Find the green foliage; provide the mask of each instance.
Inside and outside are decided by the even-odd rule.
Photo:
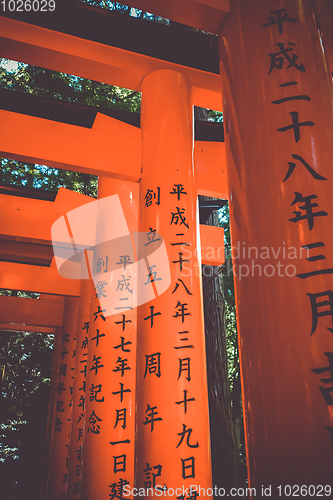
[[[50,378],[50,367],[52,363],[53,335],[34,333],[3,331],[1,336],[0,345],[0,362],[2,377],[2,395],[7,403],[0,409],[0,413],[3,417],[3,410],[20,407],[23,412],[22,401],[25,397],[35,392],[43,381]],[[2,417],[1,422],[5,421]]]
[[[32,298],[36,299],[39,298],[40,294],[38,293],[33,292],[17,291],[12,290],[0,289],[0,297],[1,295],[6,296],[15,296],[25,298]]]
[[[227,203],[223,208],[219,210],[219,220],[220,224],[224,229],[225,257],[226,261],[223,267],[224,296],[225,300],[225,312],[227,343],[228,369],[228,375],[230,384],[231,392],[233,392],[235,381],[239,379],[239,360],[238,347],[237,328],[236,315],[235,296],[232,258],[231,253],[230,217],[229,216],[229,204]]]
[[[40,475],[35,471],[42,470],[42,466],[44,454],[49,390],[53,350],[53,335],[10,331],[2,331],[0,338],[0,354],[1,394],[0,417],[0,457],[2,477],[2,491],[1,498],[5,500],[15,498],[36,498],[40,490]],[[18,484],[19,477],[23,478]]]
[[[87,195],[96,197],[97,193],[97,185],[98,181],[96,176],[63,170],[40,165],[20,162],[8,159],[0,158],[1,165],[0,176],[0,184],[14,186],[24,186],[28,188],[37,188],[52,191],[56,191],[61,187]]]
[[[56,99],[83,105],[138,112],[140,111],[141,98],[141,94],[138,92],[75,76],[23,63],[0,58],[0,87],[17,91],[34,94],[43,97]]]
[[[109,0],[78,0],[82,3],[85,3],[92,6],[96,6],[107,10],[114,11],[112,10],[122,13],[129,13],[131,8],[128,6],[117,2],[113,2]]]
[[[223,113],[218,111],[212,110],[207,110],[208,112],[208,120],[210,121],[219,122],[223,122]]]
[[[170,21],[160,16],[155,15],[117,2],[112,2],[109,0],[78,0],[82,3],[108,10],[123,14],[129,15],[129,16],[155,22],[162,24],[169,25]]]
[[[229,206],[228,202],[223,208],[219,210],[219,218],[220,226],[223,227],[224,231],[225,257],[226,261],[224,268],[223,276],[225,289],[225,297],[228,304],[231,308],[235,306],[235,298],[234,285],[233,272],[231,252],[231,242],[230,225]]]
[[[233,267],[231,247],[229,204],[227,203],[219,212],[219,221],[224,230],[225,255],[226,261],[222,268],[222,272],[224,287],[226,332],[227,347],[228,375],[231,393],[232,412],[239,455],[239,467],[238,471],[240,483],[246,484],[247,479],[245,441],[243,417],[243,411],[240,378],[240,370],[237,327]]]

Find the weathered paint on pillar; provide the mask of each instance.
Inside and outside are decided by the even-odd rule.
[[[135,281],[131,281],[129,261],[133,262],[133,253],[129,247],[130,239],[125,241],[125,245],[118,247],[124,251],[114,259],[115,255],[112,245],[115,240],[110,238],[111,228],[121,221],[126,225],[129,233],[137,230],[138,194],[138,186],[133,183],[124,183],[115,179],[99,178],[99,199],[118,194],[123,212],[109,213],[97,219],[96,240],[105,242],[95,247],[92,272],[94,276],[95,286],[92,301],[89,328],[89,343],[87,368],[85,430],[83,453],[83,463],[81,499],[87,500],[123,497],[125,487],[132,489],[134,485],[135,404],[136,342],[136,309],[128,308],[125,303],[123,309],[110,315],[113,297],[109,295],[109,283],[115,283],[122,297],[135,292]],[[121,269],[122,277],[111,275],[114,269]],[[118,287],[116,278],[121,278]],[[125,498],[132,498],[130,494]]]
[[[57,500],[66,498],[68,475],[70,435],[73,403],[72,399],[75,364],[75,353],[78,303],[78,299],[73,297],[66,297],[65,304],[63,327],[56,333],[61,337],[55,339],[55,343],[60,344],[57,375],[57,386],[55,396],[55,407],[53,421],[53,430],[51,443],[49,471],[47,489],[47,500]]]
[[[222,72],[229,186],[233,257],[236,285],[243,396],[250,485],[261,491],[261,485],[272,486],[272,496],[277,495],[280,484],[283,498],[285,485],[314,485],[317,489],[309,495],[320,494],[320,485],[332,484],[333,457],[332,340],[333,298],[332,286],[333,258],[332,220],[333,214],[332,177],[332,83],[312,9],[310,0],[232,0],[231,13],[220,34],[220,53]]]
[[[156,298],[151,299],[138,310],[137,389],[137,467],[136,472],[138,488],[170,488],[165,494],[172,496],[172,489],[199,485],[203,488],[211,487],[211,470],[207,390],[200,268],[196,251],[199,247],[197,202],[193,173],[193,116],[190,87],[185,77],[178,72],[163,70],[150,74],[142,83],[143,174],[140,185],[141,221],[140,231],[146,233],[146,245],[153,245],[161,235],[164,239],[168,253],[169,261],[150,264],[140,286],[155,287]],[[158,294],[165,280],[170,279],[169,266],[171,274],[171,284],[165,293]]]
[[[71,499],[76,500],[80,498],[80,492],[82,477],[82,460],[84,441],[85,404],[86,400],[86,374],[87,368],[89,324],[90,316],[90,309],[93,287],[92,280],[82,280],[80,290],[75,355],[75,374],[73,390],[73,410],[69,459],[69,466],[67,496],[67,500]]]

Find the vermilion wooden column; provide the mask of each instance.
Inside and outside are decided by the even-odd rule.
[[[160,235],[164,238],[170,260],[149,258],[145,274],[139,276],[139,294],[152,287],[156,296],[139,308],[137,367],[137,470],[137,488],[169,488],[165,494],[170,496],[189,495],[189,485],[198,485],[205,489],[211,486],[211,470],[208,408],[200,269],[195,251],[198,247],[198,230],[197,203],[193,172],[193,116],[190,87],[185,77],[177,72],[162,69],[147,76],[143,82],[142,91],[143,170],[140,186],[141,218],[141,231],[146,233],[145,246],[151,249],[155,246]],[[161,293],[164,283],[171,279],[171,284],[166,292]]]
[[[114,304],[115,298],[129,299],[136,290],[136,286],[130,263],[134,263],[130,233],[137,230],[138,186],[133,183],[126,183],[112,179],[99,178],[99,199],[117,195],[120,201],[113,211],[106,212],[101,208],[97,219],[96,238],[97,244],[95,248],[92,273],[94,277],[95,288],[92,297],[89,327],[89,342],[86,387],[86,401],[81,496],[81,500],[103,500],[107,498],[118,498],[123,496],[125,486],[131,489],[134,485],[135,398],[136,348],[136,309],[129,307],[126,301]],[[117,227],[123,231],[122,236],[115,233]],[[114,275],[114,270],[120,270],[118,274]],[[114,310],[114,306],[122,309]]]
[[[75,363],[76,330],[77,324],[78,301],[76,297],[66,297],[65,304],[63,327],[57,333],[58,338],[55,339],[56,351],[60,348],[57,371],[57,385],[54,404],[53,430],[51,442],[49,470],[47,488],[47,499],[50,500],[66,499],[67,490],[69,463],[69,450],[73,402],[72,398],[74,377]]]
[[[272,496],[290,496],[297,488],[290,491],[286,485],[314,485],[316,489],[307,492],[312,496],[325,493],[318,485],[332,484],[333,458],[333,341],[332,337],[333,303],[332,279],[333,262],[332,132],[333,128],[331,76],[316,25],[311,0],[233,0],[231,4],[231,13],[220,34],[220,56],[222,64],[223,90],[231,216],[231,225],[236,289],[245,422],[250,484],[261,493],[261,485],[272,486]]]
[[[54,338],[53,349],[53,355],[49,401],[48,410],[48,417],[45,450],[45,454],[44,475],[42,489],[42,498],[46,497],[47,486],[49,481],[49,471],[51,458],[53,460],[51,445],[54,440],[54,426],[57,395],[58,384],[61,346],[62,328],[57,328]]]
[[[86,379],[87,374],[88,346],[90,310],[93,288],[92,280],[82,280],[81,283],[78,314],[75,354],[75,375],[73,387],[73,407],[71,435],[69,454],[69,465],[67,495],[67,499],[80,499],[80,493],[82,477],[82,461],[84,441],[85,415],[85,408],[87,396]]]

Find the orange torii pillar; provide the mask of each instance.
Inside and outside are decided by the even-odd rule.
[[[119,295],[130,302],[136,288],[135,277],[131,271],[131,266],[135,261],[130,233],[137,231],[138,205],[138,185],[134,183],[101,177],[99,181],[98,200],[118,194],[122,209],[118,208],[113,212],[109,210],[105,213],[105,206],[101,210],[101,216],[97,218],[96,237],[97,244],[94,250],[92,274],[94,278],[95,286],[92,298],[89,331],[85,410],[85,423],[82,468],[81,500],[103,500],[107,498],[121,498],[126,494],[125,487],[131,490],[134,486],[135,404],[136,382],[136,347],[137,313],[135,308],[128,306],[127,302],[114,302],[115,297]],[[119,224],[128,233],[125,237],[110,239]],[[126,498],[133,498],[128,493]]]
[[[73,391],[75,364],[76,331],[77,325],[78,299],[75,297],[66,297],[63,324],[63,328],[58,330],[55,339],[54,347],[55,351],[55,372],[57,379],[56,390],[54,395],[53,410],[48,414],[53,426],[52,431],[49,461],[49,469],[47,481],[47,500],[53,500],[66,499],[68,479],[69,461],[69,452],[71,428],[73,401],[72,395]]]
[[[233,253],[236,282],[237,307],[247,451],[250,485],[257,488],[257,495],[261,494],[261,488],[271,487],[271,496],[327,496],[332,485],[333,457],[333,285],[333,246],[332,225],[333,211],[332,138],[333,122],[332,105],[333,101],[331,77],[310,0],[232,0],[231,13],[220,34],[220,53],[222,73]]]
[[[52,367],[50,389],[48,409],[48,417],[45,450],[44,477],[42,487],[42,498],[46,498],[46,493],[49,480],[50,461],[53,460],[51,444],[54,442],[54,428],[56,405],[56,401],[59,378],[59,371],[62,334],[62,328],[57,328],[54,338],[53,347],[53,352]]]
[[[153,244],[160,236],[164,239],[169,257],[166,262],[149,257],[146,276],[139,276],[139,293],[145,293],[145,288],[153,286],[156,297],[139,307],[138,314],[137,389],[136,488],[151,488],[147,494],[161,496],[161,488],[168,488],[164,495],[190,497],[189,485],[205,488],[211,488],[211,468],[203,313],[199,256],[196,252],[200,247],[197,201],[193,161],[193,111],[190,86],[183,74],[168,70],[160,70],[148,75],[143,82],[142,90],[143,170],[140,186],[141,220],[140,230],[147,235],[145,245]],[[166,292],[160,294],[165,280],[171,279],[171,284]]]
[[[72,419],[71,436],[69,454],[69,465],[67,495],[66,500],[76,500],[80,498],[80,493],[82,477],[82,461],[84,441],[85,415],[85,407],[87,395],[86,381],[88,354],[88,342],[90,313],[93,285],[92,280],[81,280],[80,291],[76,340],[75,357],[75,365],[73,391],[73,402]]]

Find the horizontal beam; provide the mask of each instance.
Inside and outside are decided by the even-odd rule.
[[[7,89],[0,89],[0,109],[13,112],[37,117],[87,128],[92,128],[98,112],[137,127],[140,128],[140,113],[126,111],[96,106],[83,105],[54,98],[46,98],[38,95]]]
[[[185,29],[177,24],[173,23],[168,26],[145,19],[134,17],[114,10],[102,9],[79,2],[64,0],[57,0],[54,12],[40,12],[31,10],[27,12],[21,12],[17,10],[2,9],[2,15],[10,18],[54,31],[68,34],[83,39],[96,42],[159,59],[210,72],[219,73],[219,65],[217,37],[192,30]],[[205,7],[196,1],[184,0],[188,7],[203,11]],[[220,9],[213,9],[206,6],[212,14],[220,15],[220,19],[226,17],[226,13]],[[163,0],[159,0],[160,4],[167,3]],[[175,7],[176,1],[170,0]]]
[[[29,257],[31,263],[38,263],[38,259],[44,258],[48,262],[52,256],[52,249],[43,245],[52,245],[51,232],[51,226],[61,216],[82,205],[95,201],[90,197],[60,187],[54,202],[4,194],[0,195],[0,241],[1,245],[0,260],[16,260]],[[196,142],[194,152],[195,174],[198,194],[223,199],[228,199],[227,173],[225,159],[225,144],[212,142]],[[12,240],[14,246],[10,247],[10,241],[3,240]],[[16,245],[21,242],[24,247]],[[32,247],[37,244],[37,248]]]
[[[204,265],[218,266],[224,264],[225,260],[224,241],[224,230],[222,227],[218,227],[200,224],[201,253],[201,263]]]
[[[142,136],[141,129],[102,114],[98,113],[91,129],[8,111],[0,110],[0,153],[3,157],[23,161],[47,165],[52,167],[65,169],[98,175],[111,176],[116,178],[138,182],[141,176],[142,146]]]
[[[49,294],[75,296],[79,296],[80,292],[80,280],[68,279],[61,277],[58,271],[53,258],[50,268],[16,263],[0,262],[0,288]]]
[[[53,249],[51,245],[43,245],[34,243],[17,241],[11,241],[0,238],[1,245],[0,252],[0,261],[31,264],[35,265],[45,259],[45,263],[38,266],[49,267],[53,257]],[[224,258],[224,247],[223,245],[224,233],[221,227],[219,232],[215,229],[208,229],[214,226],[208,226],[200,223],[201,242],[203,263],[206,264],[217,265],[222,264],[224,260],[221,261],[222,250]],[[12,225],[15,229],[15,220],[13,220]],[[36,214],[33,218],[36,223]],[[216,260],[219,264],[212,262]],[[212,257],[208,256],[213,252]],[[215,248],[220,248],[216,252]]]
[[[229,198],[228,191],[228,184],[227,173],[226,156],[225,143],[215,142],[196,141],[194,151],[195,179],[197,187],[197,191],[199,195],[208,196],[227,200]]]
[[[38,244],[25,241],[16,241],[5,239],[0,234],[0,261],[13,262],[49,267],[53,257],[53,250],[51,246],[43,244]]]
[[[50,268],[46,267],[10,262],[0,262],[0,288],[4,289],[17,290],[47,294],[79,296],[80,292],[80,280],[67,279],[60,276],[53,258]],[[62,306],[61,300],[50,303],[50,300],[43,299],[37,300],[42,309],[37,309],[37,301],[30,299],[24,299],[12,297],[0,298],[0,318],[3,323],[20,323],[47,326],[61,326],[62,318],[61,310]],[[201,244],[202,264],[215,265],[220,265],[224,263],[224,234],[223,229],[204,225],[200,225]],[[31,220],[32,225],[41,225],[36,215]],[[32,200],[40,204],[46,203],[42,200]],[[15,221],[13,217],[11,224],[15,231]],[[21,202],[25,202],[25,198],[16,198]],[[10,255],[10,242],[7,242],[8,250]]]
[[[143,79],[151,72],[162,69],[170,69],[184,74],[192,84],[194,105],[222,111],[221,80],[220,75],[159,59],[120,48],[106,45],[101,43],[33,25],[0,16],[0,56],[53,70],[58,71],[133,90],[140,91]]]
[[[142,131],[136,127],[102,114],[98,113],[91,129],[8,111],[0,110],[0,155],[16,160],[47,165],[53,167],[137,182],[141,179],[142,155]],[[227,199],[227,189],[225,147],[224,143],[200,141],[195,141],[195,147],[194,158],[196,171],[198,192],[203,195]]]
[[[50,268],[10,262],[0,262],[0,288],[5,289],[25,291],[46,294],[51,294],[73,296],[79,296],[80,292],[80,280],[68,279],[61,277],[58,271],[53,258]],[[220,265],[224,263],[224,258],[223,229],[204,225],[200,225],[202,261],[202,264],[215,265]],[[26,320],[15,319],[15,322],[21,322],[30,321]],[[4,323],[10,323],[6,315]],[[10,319],[14,319],[10,312],[8,312]],[[0,313],[2,311],[0,302]],[[26,299],[32,301],[33,299]]]
[[[16,324],[50,327],[54,328],[58,327],[62,327],[64,310],[64,297],[57,296],[55,300],[49,300],[44,298],[34,299],[18,297],[4,296],[0,296],[0,313],[1,323],[10,324]]]
[[[140,128],[140,113],[95,106],[82,105],[53,98],[45,98],[33,94],[5,89],[0,89],[0,109],[4,110],[54,121],[92,129],[97,113],[109,116],[118,120]],[[200,141],[205,141],[224,142],[224,137],[223,122],[204,121],[199,119],[195,119],[195,140]]]
[[[7,195],[0,195],[0,234],[2,239],[13,239],[19,242],[27,242],[32,244],[47,245],[51,245],[52,241],[51,236],[51,227],[57,218],[74,209],[95,200],[91,197],[62,188],[60,188],[54,202],[50,201]]]
[[[8,195],[34,199],[50,201],[54,202],[58,191],[54,191],[37,188],[31,188],[26,186],[20,185],[4,185],[0,184],[0,194],[6,194]]]
[[[51,334],[55,335],[56,333],[56,328],[39,326],[32,325],[18,324],[8,323],[10,324],[2,323],[0,321],[0,331],[4,331],[9,330],[13,331],[34,332],[47,334]]]

